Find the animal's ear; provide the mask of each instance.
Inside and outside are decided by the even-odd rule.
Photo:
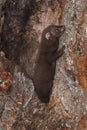
[[[47,32],[45,35],[45,37],[48,41],[50,37],[50,32]]]

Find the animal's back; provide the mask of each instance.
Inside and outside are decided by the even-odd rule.
[[[58,49],[59,42],[59,38],[63,32],[64,30],[64,26],[59,26],[53,25],[48,27],[43,31],[42,36],[42,40],[40,48],[39,48],[37,61],[34,74],[33,81],[35,89],[36,92],[40,100],[45,103],[48,103],[50,98],[50,95],[52,91],[52,89],[54,77],[56,65],[56,61],[63,53],[63,48],[58,51],[57,49]]]

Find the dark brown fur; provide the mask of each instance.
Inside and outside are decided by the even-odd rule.
[[[37,61],[35,69],[35,73],[34,76],[33,81],[35,88],[35,90],[40,100],[45,103],[48,103],[50,98],[50,95],[52,91],[53,82],[54,78],[56,65],[56,61],[64,52],[64,47],[63,47],[59,50],[58,51],[59,43],[59,38],[63,33],[65,29],[64,26],[61,26],[51,25],[49,26],[43,31],[42,36],[42,40],[40,48],[39,48]]]

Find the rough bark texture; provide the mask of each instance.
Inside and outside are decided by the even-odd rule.
[[[1,37],[0,42],[0,103],[0,130],[87,130],[87,51],[86,53],[87,45],[87,0],[0,0],[0,34]],[[39,45],[40,45],[42,31],[50,24],[65,25],[66,29],[63,35],[60,40],[60,47],[65,44],[65,54],[57,62],[56,67],[56,71],[53,89],[50,102],[48,105],[40,102],[36,95],[34,91],[34,87],[31,79],[29,79],[33,77],[35,63]]]

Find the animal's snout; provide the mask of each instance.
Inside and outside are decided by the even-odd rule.
[[[58,28],[58,31],[63,32],[65,31],[65,26],[63,25],[59,26],[58,26],[57,30]]]

